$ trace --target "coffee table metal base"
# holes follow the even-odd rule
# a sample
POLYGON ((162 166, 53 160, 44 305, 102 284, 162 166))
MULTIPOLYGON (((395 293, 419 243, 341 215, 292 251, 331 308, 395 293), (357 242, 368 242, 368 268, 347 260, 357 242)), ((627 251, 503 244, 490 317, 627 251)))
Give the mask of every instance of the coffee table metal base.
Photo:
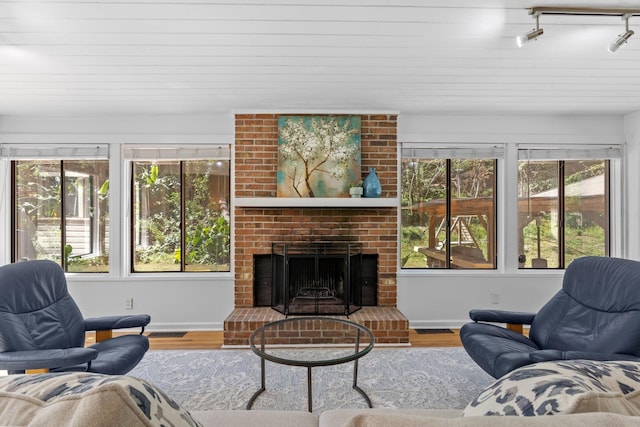
MULTIPOLYGON (((255 400, 260 394, 266 390, 265 379, 265 359, 261 359, 261 387, 253 394, 248 403, 246 409, 249 410, 251 409, 255 400)), ((365 400, 369 408, 372 408, 372 403, 366 392, 357 385, 358 367, 358 358, 354 362, 353 384, 352 388, 356 390, 365 400)), ((307 381, 308 403, 308 411, 312 412, 313 401, 312 396, 313 387, 312 384, 312 366, 307 366, 307 381)))
POLYGON ((251 409, 256 398, 266 389, 265 380, 265 365, 266 361, 284 365, 303 367, 307 368, 308 411, 312 413, 312 396, 313 392, 312 373, 312 367, 329 366, 354 362, 353 381, 353 388, 361 394, 370 408, 373 406, 367 394, 357 385, 358 369, 358 360, 372 350, 375 342, 375 338, 372 332, 364 326, 348 320, 336 318, 312 316, 308 317, 288 318, 268 323, 255 330, 249 337, 249 344, 252 351, 261 358, 261 385, 248 402, 247 409, 251 409), (287 336, 293 331, 302 332, 326 333, 330 336, 339 333, 353 338, 353 347, 348 346, 335 353, 328 355, 316 354, 317 358, 308 358, 295 351, 293 353, 281 354, 277 349, 280 344, 280 332, 287 336))

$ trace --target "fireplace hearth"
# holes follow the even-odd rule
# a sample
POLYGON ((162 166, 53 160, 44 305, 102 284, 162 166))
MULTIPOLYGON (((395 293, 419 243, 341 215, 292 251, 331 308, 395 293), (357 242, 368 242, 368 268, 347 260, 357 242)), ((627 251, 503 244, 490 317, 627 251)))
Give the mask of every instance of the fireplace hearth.
POLYGON ((271 256, 273 281, 271 307, 285 315, 317 314, 348 315, 362 308, 362 245, 357 243, 333 242, 314 242, 312 243, 273 243, 271 256))

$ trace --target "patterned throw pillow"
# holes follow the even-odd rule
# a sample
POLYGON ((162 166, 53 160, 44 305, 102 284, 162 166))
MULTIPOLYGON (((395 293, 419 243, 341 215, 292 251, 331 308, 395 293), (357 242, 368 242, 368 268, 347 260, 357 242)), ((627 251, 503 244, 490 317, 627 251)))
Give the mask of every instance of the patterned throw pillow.
POLYGON ((462 416, 495 415, 537 416, 564 413, 599 412, 611 412, 626 415, 640 415, 640 363, 621 361, 601 361, 574 360, 543 362, 519 368, 505 375, 483 390, 478 397, 468 404, 462 416))
POLYGON ((63 425, 111 425, 115 422, 144 426, 200 426, 187 411, 157 388, 146 381, 127 376, 112 376, 90 373, 51 373, 34 375, 13 375, 0 377, 0 425, 63 425))

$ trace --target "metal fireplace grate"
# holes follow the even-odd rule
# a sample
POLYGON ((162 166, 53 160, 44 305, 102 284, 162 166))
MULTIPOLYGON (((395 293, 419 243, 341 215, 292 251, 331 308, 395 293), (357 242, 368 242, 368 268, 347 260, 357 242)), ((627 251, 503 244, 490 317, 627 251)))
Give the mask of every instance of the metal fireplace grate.
POLYGON ((362 307, 362 282, 361 278, 362 254, 362 245, 357 243, 334 242, 302 243, 272 243, 273 281, 272 307, 285 315, 296 314, 322 314, 349 315, 362 307))

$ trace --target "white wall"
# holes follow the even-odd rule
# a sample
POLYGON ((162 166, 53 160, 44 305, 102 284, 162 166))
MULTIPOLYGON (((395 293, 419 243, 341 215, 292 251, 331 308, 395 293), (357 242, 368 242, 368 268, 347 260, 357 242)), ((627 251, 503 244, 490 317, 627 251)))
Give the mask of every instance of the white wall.
MULTIPOLYGON (((561 287, 562 271, 518 271, 517 267, 517 171, 515 167, 517 156, 517 145, 594 144, 621 144, 625 142, 623 117, 531 116, 518 115, 510 116, 409 116, 399 115, 398 138, 399 143, 418 142, 445 144, 504 143, 506 161, 499 164, 499 208, 498 228, 499 238, 498 269, 490 271, 436 270, 400 270, 398 278, 398 307, 409 319, 412 327, 458 327, 468 321, 468 311, 473 308, 493 308, 535 312, 561 287)), ((617 256, 624 256, 625 250, 622 242, 615 241, 617 256)), ((620 183, 615 183, 615 188, 620 190, 620 183)))
POLYGON ((627 184, 627 197, 625 200, 625 215, 624 220, 627 225, 626 233, 628 252, 628 257, 634 259, 640 259, 640 184, 640 146, 640 111, 625 117, 624 124, 624 129, 627 146, 625 152, 625 156, 627 164, 625 179, 627 184))
MULTIPOLYGON (((412 327, 456 327, 467 321, 467 311, 472 308, 491 307, 535 312, 560 287, 562 272, 541 272, 521 271, 506 266, 516 265, 517 249, 516 217, 507 215, 500 219, 500 247, 505 248, 499 255, 499 268, 495 271, 401 271, 399 275, 398 307, 410 320, 412 327), (492 294, 498 295, 499 304, 492 304, 492 294)), ((69 276, 70 289, 86 317, 120 313, 150 313, 152 318, 151 330, 221 329, 223 321, 233 308, 233 274, 143 275, 127 276, 124 272, 107 277, 69 276), (134 298, 134 309, 129 311, 124 310, 126 298, 134 298)), ((398 142, 469 143, 503 143, 510 147, 520 144, 591 144, 624 143, 626 137, 630 143, 627 149, 632 165, 624 173, 629 182, 638 183, 640 157, 640 113, 626 117, 518 116, 399 116, 398 142)), ((206 116, 38 117, 0 117, 0 143, 35 143, 50 144, 73 143, 233 143, 234 120, 231 115, 206 116)), ((630 185, 624 216, 631 238, 621 248, 621 256, 640 257, 638 210, 640 204, 637 185, 630 185)), ((503 173, 500 185, 504 196, 498 203, 514 199, 516 171, 507 169, 503 173)), ((0 210, 3 235, 8 230, 6 192, 0 210)), ((0 264, 7 262, 7 250, 0 248, 0 264)), ((515 203, 505 207, 506 212, 515 212, 515 203)), ((507 150, 506 154, 512 161, 515 150, 507 150)))
POLYGON ((151 315, 152 322, 148 329, 153 330, 183 331, 190 330, 222 330, 224 319, 233 311, 233 280, 230 274, 219 277, 197 274, 185 275, 177 274, 173 276, 156 276, 142 275, 134 277, 116 278, 102 278, 68 277, 69 290, 78 304, 85 317, 119 314, 145 313, 151 315), (133 310, 125 310, 125 301, 129 298, 133 298, 133 310))
POLYGON ((144 115, 128 116, 86 116, 74 117, 0 116, 0 143, 36 143, 51 144, 74 143, 147 143, 157 144, 170 143, 233 143, 234 127, 234 117, 230 115, 194 115, 186 116, 164 115, 144 115))

